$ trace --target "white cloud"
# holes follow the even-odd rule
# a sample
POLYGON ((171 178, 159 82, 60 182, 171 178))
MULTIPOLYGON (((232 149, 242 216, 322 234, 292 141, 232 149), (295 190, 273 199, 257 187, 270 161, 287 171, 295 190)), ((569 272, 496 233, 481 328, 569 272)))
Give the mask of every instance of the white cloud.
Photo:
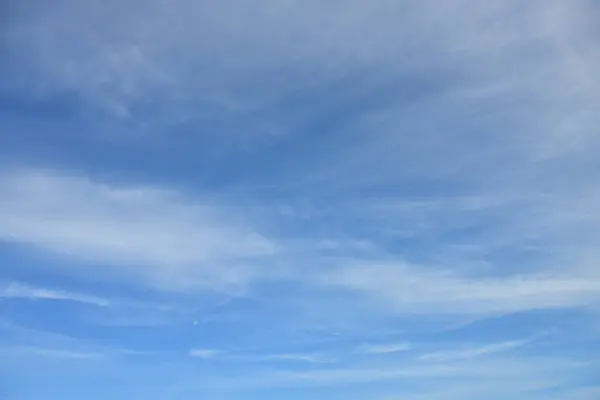
MULTIPOLYGON (((392 395, 381 400, 459 400, 467 398, 494 398, 499 396, 500 398, 526 396, 529 399, 542 400, 548 398, 547 391, 560 386, 564 382, 559 378, 539 378, 519 379, 519 378, 495 380, 491 379, 481 379, 477 381, 466 380, 452 380, 449 382, 440 382, 433 385, 425 385, 421 388, 412 392, 400 395, 392 395)), ((560 398, 570 399, 570 397, 562 397, 560 398)))
POLYGON ((455 273, 437 268, 418 267, 405 264, 396 265, 392 264, 364 264, 339 270, 318 278, 321 283, 352 290, 359 294, 365 295, 388 308, 401 312, 474 314, 505 313, 530 310, 588 306, 600 298, 600 281, 594 276, 556 276, 540 274, 480 277, 461 276, 455 273))
POLYGON ((153 353, 108 345, 94 340, 85 339, 77 335, 71 335, 41 328, 33 328, 21 325, 16 322, 3 319, 0 322, 0 329, 12 339, 0 347, 0 351, 4 357, 11 355, 19 359, 24 356, 43 357, 58 359, 82 360, 115 359, 121 357, 151 355, 153 353))
POLYGON ((83 177, 69 176, 39 170, 4 173, 0 178, 0 236, 2 240, 28 244, 79 260, 75 267, 98 277, 117 276, 141 281, 164 289, 187 289, 210 286, 218 289, 246 284, 253 271, 249 266, 253 259, 272 254, 275 250, 272 242, 239 222, 223 208, 201 201, 191 201, 174 193, 151 187, 128 187, 97 183, 83 177), (102 273, 85 267, 98 261, 108 266, 102 273))
POLYGON ((34 287, 18 283, 9 283, 4 289, 0 290, 0 297, 9 298, 16 298, 36 300, 50 300, 73 301, 102 307, 106 307, 110 305, 110 303, 107 299, 59 290, 34 287))
POLYGON ((98 353, 76 351, 67 349, 44 348, 38 347, 18 347, 11 350, 17 353, 22 353, 30 355, 45 357, 70 359, 77 360, 87 360, 100 359, 105 357, 105 355, 98 353))
POLYGON ((444 350, 423 354, 418 358, 423 361, 452 361, 468 359, 484 356, 511 350, 525 346, 530 341, 524 340, 513 340, 504 342, 491 344, 483 346, 477 347, 464 348, 455 350, 444 350))
MULTIPOLYGON (((125 114, 150 100, 160 102, 155 111, 175 120, 216 115, 224 119, 241 121, 240 137, 250 131, 246 119, 261 119, 299 89, 332 94, 327 102, 343 108, 347 97, 375 97, 382 101, 345 117, 344 135, 340 135, 332 153, 290 173, 293 187, 306 184, 314 195, 341 187, 375 187, 382 182, 398 188, 425 177, 447 186, 467 187, 475 198, 506 199, 495 206, 503 213, 508 202, 511 222, 517 213, 535 211, 537 204, 516 199, 538 200, 540 193, 559 194, 551 204, 545 203, 534 224, 514 224, 502 232, 503 239, 522 234, 539 234, 549 213, 558 216, 588 193, 581 191, 599 178, 588 168, 580 166, 587 179, 575 182, 560 171, 569 171, 578 161, 596 159, 599 91, 594 72, 600 61, 592 35, 594 26, 588 3, 577 1, 507 1, 490 6, 455 0, 440 3, 383 1, 371 4, 360 1, 318 3, 293 1, 282 4, 271 1, 227 6, 184 0, 165 3, 155 0, 149 6, 133 0, 115 3, 108 11, 99 13, 100 1, 84 5, 69 0, 57 7, 25 8, 9 25, 12 55, 23 67, 29 88, 31 75, 40 80, 36 86, 52 93, 70 91, 94 105, 111 104, 125 114), (339 97, 330 93, 332 84, 348 76, 357 84, 339 97), (420 98, 409 83, 433 80, 433 90, 426 85, 420 98), (381 87, 396 87, 391 95, 381 87)), ((397 224, 371 220, 378 230, 403 230, 425 234, 431 233, 403 221, 397 224)), ((431 221, 445 220, 453 205, 451 200, 437 212, 427 212, 419 222, 440 227, 431 221)), ((295 131, 297 121, 273 119, 285 131, 295 131)), ((308 119, 319 119, 324 110, 310 108, 308 119)), ((453 216, 469 218, 469 209, 453 216)), ((574 224, 568 230, 575 233, 582 224, 574 224)), ((142 116, 151 120, 154 112, 142 116)))
MULTIPOLYGON (((588 1, 534 0, 487 3, 462 0, 433 1, 272 1, 219 3, 189 0, 94 0, 83 2, 65 0, 55 5, 23 5, 5 22, 3 47, 11 80, 0 83, 0 90, 29 104, 56 98, 71 100, 84 110, 103 108, 112 116, 126 117, 152 129, 153 123, 182 124, 196 132, 215 131, 209 147, 231 134, 233 145, 254 134, 319 132, 323 120, 325 141, 299 138, 290 163, 273 162, 280 180, 266 182, 285 194, 308 199, 301 230, 294 227, 295 206, 286 204, 289 219, 278 221, 268 198, 263 224, 283 229, 296 257, 288 257, 237 210, 209 197, 196 199, 156 187, 103 183, 81 176, 40 170, 10 171, 0 174, 0 240, 24 244, 70 258, 54 271, 97 279, 119 279, 168 290, 236 290, 266 275, 264 264, 286 264, 285 289, 266 290, 268 301, 253 303, 230 317, 236 327, 258 320, 273 324, 273 309, 305 328, 312 317, 322 332, 349 319, 360 320, 374 309, 397 316, 444 314, 466 318, 532 310, 595 306, 600 300, 599 248, 600 224, 597 157, 600 147, 600 87, 595 5, 588 1), (196 129, 196 122, 211 129, 196 129)), ((422 355, 417 365, 366 365, 269 373, 257 381, 268 385, 319 385, 426 380, 428 384, 449 378, 461 384, 448 387, 442 382, 422 398, 440 398, 440 390, 457 398, 489 398, 490 394, 559 379, 550 369, 572 368, 558 360, 533 360, 504 354, 525 344, 521 341, 508 341, 484 346, 435 351, 422 355), (497 382, 477 387, 485 379, 497 382)), ((188 356, 236 361, 299 361, 314 364, 327 359, 320 354, 239 354, 208 349, 191 349, 188 356)), ((19 284, 5 290, 5 297, 64 300, 106 305, 105 299, 19 284)), ((152 324, 181 319, 134 311, 105 316, 106 324, 152 324)), ((376 341, 353 350, 371 360, 411 348, 408 343, 380 343, 376 341)), ((579 397, 594 397, 594 388, 579 397)), ((359 329, 373 332, 373 324, 359 329)))
MULTIPOLYGON (((468 95, 472 97, 511 93, 528 97, 516 105, 533 105, 548 113, 534 117, 544 128, 553 127, 545 142, 530 143, 552 153, 586 143, 586 133, 571 134, 582 124, 588 125, 596 120, 590 107, 598 92, 594 71, 599 59, 590 36, 594 25, 586 2, 542 1, 506 1, 492 6, 455 0, 443 3, 380 1, 372 4, 357 0, 322 3, 301 1, 277 2, 266 0, 248 5, 240 0, 228 5, 186 0, 142 2, 131 0, 115 3, 106 10, 103 2, 93 1, 83 5, 70 0, 54 7, 23 7, 7 25, 11 57, 21 62, 22 71, 15 71, 15 81, 33 76, 21 86, 54 92, 73 91, 88 102, 128 115, 136 105, 161 104, 154 110, 169 114, 170 119, 190 118, 228 110, 234 114, 265 107, 299 88, 311 88, 358 72, 389 77, 435 68, 458 73, 457 78, 471 77, 468 95)), ((497 107, 513 105, 500 101, 497 107)))
POLYGON ((218 350, 212 349, 203 349, 197 348, 199 349, 192 349, 188 352, 190 357, 206 359, 214 358, 218 356, 222 355, 222 352, 218 350))
POLYGON ((408 351, 413 347, 407 342, 399 342, 397 343, 375 344, 366 344, 359 347, 358 350, 359 352, 369 354, 385 354, 401 352, 408 351))
MULTIPOLYGON (((256 387, 331 386, 329 387, 384 382, 394 382, 400 386, 406 381, 412 384, 424 384, 429 387, 432 382, 448 383, 448 379, 459 381, 470 386, 478 382, 502 381, 514 383, 515 379, 525 382, 540 379, 563 378, 561 375, 587 367, 582 364, 549 357, 541 358, 512 357, 481 360, 463 360, 459 362, 446 362, 418 363, 406 362, 382 365, 347 365, 337 368, 315 368, 304 371, 276 370, 264 371, 224 380, 215 384, 241 388, 256 387)), ((511 390, 510 386, 504 388, 511 390)))
POLYGON ((214 349, 194 348, 189 351, 189 357, 208 359, 215 358, 234 363, 239 362, 264 363, 262 362, 273 363, 277 363, 298 362, 315 364, 330 363, 334 361, 334 359, 323 354, 311 353, 251 353, 240 351, 225 351, 214 349))
MULTIPOLYGON (((268 354, 261 356, 256 356, 255 360, 270 361, 286 361, 295 362, 318 363, 329 363, 333 361, 332 357, 328 357, 321 354, 311 353, 277 353, 275 354, 268 354)), ((251 355, 250 358, 254 358, 251 355)))

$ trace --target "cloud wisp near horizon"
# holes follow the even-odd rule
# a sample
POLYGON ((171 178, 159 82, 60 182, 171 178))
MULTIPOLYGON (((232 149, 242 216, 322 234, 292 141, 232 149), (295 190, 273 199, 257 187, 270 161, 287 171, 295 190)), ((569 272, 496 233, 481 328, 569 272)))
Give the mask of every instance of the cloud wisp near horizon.
POLYGON ((0 260, 0 397, 13 398, 182 398, 248 399, 261 398, 428 399, 489 398, 593 400, 600 392, 598 352, 600 337, 600 158, 600 34, 596 23, 600 7, 588 0, 511 1, 306 1, 211 2, 186 0, 62 1, 51 5, 27 1, 4 6, 0 50, 0 260))

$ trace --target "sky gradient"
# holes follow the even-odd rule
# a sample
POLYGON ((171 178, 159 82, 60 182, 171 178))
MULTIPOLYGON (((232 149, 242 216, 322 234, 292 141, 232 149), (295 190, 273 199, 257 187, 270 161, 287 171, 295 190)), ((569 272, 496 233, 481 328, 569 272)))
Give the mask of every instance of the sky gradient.
POLYGON ((600 394, 600 3, 583 0, 485 1, 343 1, 61 0, 50 2, 23 0, 1 5, 0 39, 0 399, 182 399, 336 399, 411 400, 506 399, 597 400, 600 394))

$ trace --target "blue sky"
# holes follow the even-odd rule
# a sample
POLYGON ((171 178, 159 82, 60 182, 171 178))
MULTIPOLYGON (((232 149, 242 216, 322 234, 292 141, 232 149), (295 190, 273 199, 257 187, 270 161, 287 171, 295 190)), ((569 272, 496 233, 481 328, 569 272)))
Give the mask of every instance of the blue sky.
POLYGON ((600 133, 600 6, 594 1, 280 1, 106 0, 38 2, 26 0, 4 5, 0 55, 0 399, 281 399, 359 399, 392 400, 515 399, 594 400, 600 397, 600 133))

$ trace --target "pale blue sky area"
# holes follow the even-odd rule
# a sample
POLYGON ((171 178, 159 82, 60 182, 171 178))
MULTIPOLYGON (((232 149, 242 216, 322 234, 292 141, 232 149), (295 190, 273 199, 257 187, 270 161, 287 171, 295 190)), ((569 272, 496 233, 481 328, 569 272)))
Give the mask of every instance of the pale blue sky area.
POLYGON ((408 400, 509 399, 595 400, 600 398, 600 52, 600 8, 597 2, 572 0, 490 1, 330 1, 62 0, 51 2, 24 0, 2 6, 0 56, 0 399, 134 399, 307 399, 408 400))

